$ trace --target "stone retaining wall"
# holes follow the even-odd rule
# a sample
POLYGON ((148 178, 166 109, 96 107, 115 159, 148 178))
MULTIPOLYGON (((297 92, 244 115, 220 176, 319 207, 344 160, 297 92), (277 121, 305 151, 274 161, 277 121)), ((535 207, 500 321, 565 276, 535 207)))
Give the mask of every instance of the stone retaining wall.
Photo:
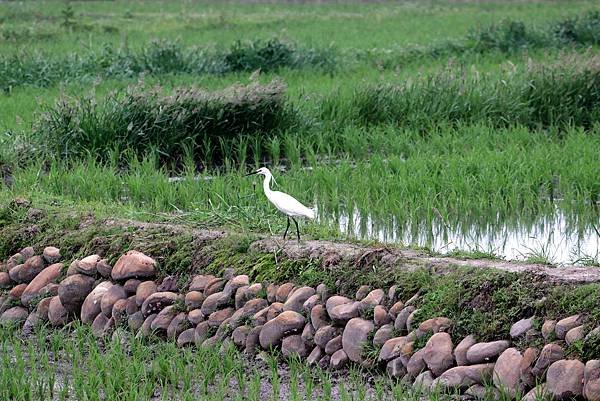
POLYGON ((75 318, 91 326, 96 337, 108 336, 116 327, 125 326, 140 336, 156 335, 177 341, 178 346, 213 346, 222 342, 231 342, 249 355, 260 349, 280 348, 284 356, 298 356, 323 369, 341 369, 352 363, 367 367, 384 369, 391 378, 409 380, 416 385, 428 388, 451 389, 457 388, 475 397, 485 394, 484 383, 494 383, 495 387, 514 398, 524 394, 526 400, 534 400, 539 393, 558 399, 577 396, 596 401, 600 400, 600 360, 581 361, 565 358, 565 346, 585 337, 600 336, 600 326, 588 332, 584 314, 566 317, 559 321, 544 321, 540 331, 535 329, 535 317, 516 322, 510 330, 511 339, 479 343, 474 333, 454 344, 450 333, 455 322, 445 317, 432 317, 418 324, 414 321, 419 301, 418 294, 407 300, 397 299, 395 286, 385 290, 360 287, 354 299, 332 294, 324 285, 313 287, 297 287, 290 283, 281 284, 250 283, 248 276, 226 271, 224 277, 201 275, 194 276, 185 293, 179 292, 172 276, 156 281, 156 263, 152 258, 136 251, 126 253, 112 267, 97 254, 73 261, 68 268, 61 261, 60 251, 53 247, 44 248, 42 255, 37 255, 31 246, 14 255, 0 266, 0 288, 11 290, 0 298, 0 323, 20 325, 25 333, 31 332, 37 324, 44 322, 56 327, 64 326, 75 318), (543 347, 529 347, 522 352, 511 343, 524 339, 542 339, 543 347))

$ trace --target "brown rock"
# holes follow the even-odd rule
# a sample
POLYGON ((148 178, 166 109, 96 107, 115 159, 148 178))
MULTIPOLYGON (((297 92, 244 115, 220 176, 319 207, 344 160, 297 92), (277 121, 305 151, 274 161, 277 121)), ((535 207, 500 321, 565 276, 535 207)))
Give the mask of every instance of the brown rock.
MULTIPOLYGON (((564 400, 577 397, 583 395, 583 386, 585 365, 581 362, 577 360, 560 360, 553 363, 548 369, 546 377, 546 391, 556 400, 564 400)), ((556 325, 559 326, 560 322, 556 325)))
POLYGON ((81 318, 82 322, 87 324, 91 324, 99 313, 101 313, 101 301, 104 295, 113 285, 111 282, 106 281, 97 285, 88 295, 85 299, 82 305, 81 312, 81 318))
POLYGON ((78 261, 76 265, 76 269, 79 273, 84 274, 90 276, 95 276, 97 273, 97 269, 96 267, 101 258, 99 255, 90 255, 78 261))
POLYGON ((557 344, 546 344, 543 348, 537 361, 531 372, 534 376, 541 377, 549 366, 553 363, 564 358, 564 350, 557 344))
POLYGON ((106 259, 102 259, 97 263, 96 268, 98 273, 104 278, 110 278, 111 276, 112 270, 112 266, 109 265, 107 260, 106 259))
POLYGON ((160 283, 157 287, 157 292, 178 292, 177 282, 177 278, 174 276, 169 275, 163 278, 160 283))
POLYGON ((382 304, 385 298, 385 294, 383 290, 381 289, 376 289, 370 292, 369 292, 367 296, 362 299, 361 302, 364 305, 369 305, 373 306, 380 305, 382 304))
POLYGON ((259 325, 251 329, 246 340, 246 345, 245 352, 249 355, 254 354, 255 350, 258 348, 259 344, 259 339, 260 331, 261 333, 263 326, 259 325))
POLYGON ((380 305, 376 305, 374 308, 373 312, 374 318, 373 316, 374 323, 376 327, 380 327, 390 323, 391 320, 388 313, 384 307, 380 305))
POLYGON ((308 300, 312 296, 315 294, 315 290, 311 287, 306 286, 298 289, 292 294, 288 297, 283 306, 283 310, 291 310, 297 312, 302 312, 304 302, 308 300))
POLYGON ((65 309, 60 300, 59 296, 55 296, 51 298, 49 306, 48 313, 48 317, 49 321, 53 326, 58 327, 63 326, 68 323, 69 319, 69 312, 65 309))
POLYGON ((38 303, 36 310, 39 317, 42 321, 48 321, 48 316, 50 304, 52 297, 48 297, 43 299, 38 303))
MULTIPOLYGON (((335 370, 340 369, 342 369, 346 365, 348 361, 348 357, 344 350, 343 349, 339 349, 339 350, 332 354, 330 360, 330 367, 335 370)), ((320 347, 316 347, 315 350, 319 350, 320 352, 320 347)))
POLYGON ((310 313, 314 307, 314 306, 318 304, 320 300, 319 295, 315 294, 314 294, 305 301, 303 305, 303 310, 307 313, 311 314, 310 313))
POLYGON ((400 379, 407 375, 407 371, 405 367, 402 363, 400 359, 401 358, 397 358, 392 360, 387 363, 386 370, 388 374, 391 378, 398 379, 400 379))
POLYGON ((127 316, 129 316, 139 311, 140 309, 137 305, 135 298, 135 295, 132 295, 127 298, 126 312, 127 316))
POLYGON ((190 328, 186 330, 185 330, 178 335, 177 339, 177 343, 178 347, 182 347, 189 346, 193 345, 195 342, 195 330, 194 328, 190 328))
POLYGON ((555 335, 556 320, 547 320, 543 323, 541 331, 544 340, 548 341, 552 340, 555 335))
POLYGON ((558 321, 555 327, 555 334, 558 339, 564 339, 567 332, 571 329, 581 325, 583 323, 584 319, 583 315, 573 315, 558 321))
POLYGON ((181 298, 178 294, 170 292, 157 292, 152 294, 143 302, 142 307, 142 313, 146 316, 158 312, 167 306, 173 305, 177 301, 181 299, 181 298))
POLYGON ((116 326, 117 326, 124 323, 127 319, 126 309, 127 303, 127 299, 121 299, 114 303, 111 314, 111 316, 114 320, 116 326))
POLYGON ((307 358, 307 364, 308 366, 312 366, 316 365, 320 361, 324 354, 323 350, 320 347, 316 346, 311 352, 307 358))
POLYGON ((200 323, 196 326, 195 333, 195 342, 196 346, 201 346, 207 339, 211 337, 212 334, 210 326, 209 326, 207 321, 205 321, 200 323))
POLYGON ((524 389, 524 388, 520 380, 520 369, 515 369, 522 363, 523 357, 519 351, 515 348, 508 348, 499 356, 497 361, 493 370, 493 381, 496 388, 505 391, 511 398, 515 398, 517 394, 522 394, 524 389))
POLYGON ((51 246, 44 248, 43 253, 43 257, 48 264, 54 264, 58 262, 60 260, 61 256, 60 251, 58 248, 51 246))
POLYGON ((266 290, 267 292, 267 301, 270 303, 272 303, 276 301, 276 294, 278 290, 278 286, 272 283, 268 285, 266 290))
POLYGON ((203 302, 204 302, 205 298, 202 292, 196 291, 191 291, 186 294, 185 299, 185 304, 189 311, 190 310, 197 309, 201 307, 203 302))
POLYGON ((338 336, 332 339, 328 342, 327 343, 324 349, 326 354, 331 355, 342 348, 342 337, 343 336, 339 335, 338 336))
POLYGON ((441 332, 433 335, 428 341, 424 349, 423 358, 428 367, 434 375, 439 376, 444 372, 453 366, 454 362, 453 354, 452 352, 453 346, 451 338, 448 333, 441 332))
POLYGON ((42 320, 39 317, 36 311, 30 313, 23 325, 22 332, 24 336, 28 336, 32 335, 35 331, 36 328, 42 324, 42 320))
POLYGON ((217 292, 207 296, 203 302, 201 308, 202 313, 206 316, 208 316, 219 309, 228 305, 232 302, 231 298, 222 292, 217 292))
POLYGON ((389 312, 391 319, 395 320, 400 312, 404 309, 404 303, 400 301, 398 301, 390 308, 389 312))
POLYGON ((232 339, 235 345, 239 347, 245 347, 247 338, 250 331, 251 331, 251 327, 246 325, 242 326, 240 326, 233 330, 232 335, 232 339))
POLYGON ((584 385, 583 394, 588 401, 600 401, 600 360, 588 360, 585 366, 584 373, 584 385))
POLYGON ((331 313, 332 309, 340 305, 347 304, 352 302, 354 302, 349 299, 345 297, 334 295, 336 296, 331 296, 327 301, 325 306, 326 308, 327 314, 331 315, 331 313))
POLYGON ((151 325, 151 331, 161 331, 165 333, 171 322, 175 317, 179 313, 174 306, 170 305, 161 310, 153 321, 151 325))
POLYGON ((469 397, 469 399, 480 400, 487 400, 500 401, 502 398, 502 393, 493 387, 476 384, 469 387, 465 392, 465 396, 469 397))
POLYGON ((319 298, 322 302, 326 302, 328 299, 330 295, 329 290, 325 284, 321 283, 316 288, 316 293, 319 297, 319 298))
MULTIPOLYGON (((167 338, 172 339, 179 339, 180 334, 190 328, 186 313, 180 312, 172 319, 167 329, 167 338)), ((193 342, 193 335, 192 340, 193 342)))
POLYGON ((314 337, 315 331, 311 324, 307 323, 304 327, 301 337, 307 344, 312 343, 314 344, 314 337))
POLYGON ((32 281, 45 267, 43 256, 37 255, 31 257, 25 261, 21 268, 18 272, 16 281, 20 283, 28 283, 32 281))
POLYGON ((535 386, 535 378, 532 373, 532 369, 538 356, 538 352, 536 348, 530 347, 525 350, 523 354, 523 358, 519 366, 520 379, 524 386, 528 388, 535 386))
POLYGON ((282 303, 286 302, 287 299, 292 290, 293 290, 294 286, 292 283, 286 283, 278 287, 276 294, 276 301, 282 303))
POLYGON ((0 272, 0 288, 7 288, 11 286, 11 279, 8 273, 4 272, 0 272))
POLYGON ((265 349, 274 346, 278 346, 285 335, 291 333, 301 330, 305 324, 305 320, 303 316, 296 312, 292 311, 284 311, 272 320, 268 321, 262 328, 260 332, 259 339, 261 347, 265 349))
POLYGON ((136 332, 141 328, 144 321, 145 320, 140 310, 137 312, 129 316, 128 321, 128 326, 131 331, 136 332))
POLYGON ((321 348, 324 349, 327 343, 340 334, 340 330, 338 328, 328 325, 322 327, 315 332, 314 337, 314 343, 321 348))
POLYGON ((136 290, 136 304, 141 307, 145 300, 151 295, 156 292, 157 286, 155 282, 151 281, 146 281, 139 284, 136 290))
POLYGON ((193 326, 197 326, 200 322, 204 321, 204 316, 201 311, 200 309, 195 309, 191 311, 190 311, 187 316, 188 320, 193 326))
MULTIPOLYGON (((356 302, 347 303, 333 307, 330 311, 328 310, 331 320, 335 323, 340 325, 344 324, 350 320, 359 316, 361 311, 361 303, 358 301, 354 301, 356 302)), ((349 354, 349 357, 352 361, 352 358, 349 354)))
POLYGON ((476 340, 473 335, 469 335, 463 339, 456 347, 454 353, 456 361, 458 366, 468 365, 467 354, 468 349, 473 345, 476 344, 476 340))
POLYGON ((509 342, 504 340, 500 340, 491 342, 479 343, 472 345, 468 350, 466 355, 467 359, 470 364, 477 364, 490 361, 496 358, 505 350, 511 346, 509 342))
POLYGON ((128 297, 136 294, 138 286, 141 284, 141 281, 137 279, 129 279, 123 284, 123 288, 124 288, 128 296, 128 297))
POLYGON ((15 306, 2 313, 0 317, 0 325, 6 326, 11 325, 20 325, 24 323, 28 317, 29 313, 27 309, 23 307, 19 306, 15 306))
POLYGON ((371 287, 367 285, 361 285, 358 289, 355 296, 356 301, 360 301, 365 298, 370 291, 371 291, 371 287))
POLYGON ((330 357, 329 355, 325 355, 319 360, 318 365, 321 369, 326 369, 329 367, 330 363, 330 357))
POLYGON ((318 304, 313 307, 311 311, 310 316, 311 323, 314 329, 317 330, 322 327, 329 324, 329 320, 326 309, 323 305, 318 304))
POLYGON ((102 297, 101 302, 101 311, 108 317, 110 317, 113 309, 113 307, 116 303, 118 301, 127 299, 127 294, 125 290, 122 286, 118 285, 113 285, 109 288, 108 288, 102 297))
POLYGON ((41 271, 26 287, 21 296, 21 301, 25 306, 29 306, 29 302, 38 296, 40 292, 44 287, 53 282, 59 277, 61 272, 63 268, 63 264, 59 263, 51 265, 41 271))
POLYGON ((582 340, 584 339, 585 335, 585 327, 582 325, 570 329, 565 336, 565 340, 568 345, 570 345, 577 341, 582 340))
POLYGON ((492 377, 494 366, 493 362, 486 364, 479 364, 467 366, 460 366, 452 368, 444 372, 436 379, 432 382, 432 387, 439 386, 440 390, 445 390, 458 388, 463 390, 469 387, 477 384, 481 385, 490 381, 492 377))
POLYGON ((419 337, 423 334, 431 332, 435 333, 440 332, 444 332, 451 328, 453 324, 452 320, 444 317, 439 317, 435 318, 427 319, 419 325, 418 330, 417 337, 419 337))
POLYGON ((427 369, 427 365, 423 358, 425 350, 424 348, 415 352, 410 358, 406 366, 408 376, 411 378, 416 378, 419 374, 427 369))
POLYGON ((304 358, 308 356, 311 350, 302 339, 300 335, 290 335, 292 336, 285 337, 282 342, 282 354, 286 357, 293 357, 298 356, 304 358))
POLYGON ((513 338, 517 338, 522 336, 528 331, 533 328, 535 321, 535 317, 531 317, 526 319, 523 319, 513 324, 510 330, 510 336, 513 338))
POLYGON ((214 312, 210 314, 207 321, 208 321, 210 327, 219 327, 224 321, 232 316, 234 312, 233 308, 229 307, 229 308, 222 309, 214 312))
POLYGON ((407 343, 407 337, 396 337, 389 340, 385 342, 380 351, 379 356, 379 360, 387 362, 400 356, 402 351, 403 346, 407 343))
POLYGON ((111 275, 114 280, 126 280, 132 278, 145 278, 154 277, 156 273, 156 262, 151 258, 138 251, 132 250, 119 258, 112 270, 111 275))
POLYGON ((194 276, 190 285, 189 288, 190 291, 198 291, 202 292, 210 282, 217 278, 211 275, 197 275, 195 276, 194 276))
POLYGON ((248 293, 249 286, 245 286, 238 288, 235 293, 234 300, 235 309, 239 309, 243 307, 243 306, 248 300, 253 298, 253 296, 249 294, 248 293))
POLYGON ((406 323, 410 314, 412 314, 416 309, 414 306, 410 305, 408 306, 407 306, 399 312, 394 324, 395 329, 400 332, 407 330, 407 326, 406 323))
POLYGON ((9 291, 9 295, 14 299, 19 300, 26 289, 28 285, 24 283, 18 285, 14 287, 9 291))
POLYGON ((533 401, 544 400, 547 398, 546 385, 547 384, 543 383, 533 388, 520 400, 523 401, 533 401))
POLYGON ((394 331, 393 327, 390 323, 385 325, 381 326, 375 333, 373 340, 373 344, 376 346, 381 346, 387 341, 393 337, 394 331))
POLYGON ((70 263, 70 265, 67 270, 66 277, 69 277, 76 274, 80 274, 77 268, 79 260, 77 259, 70 263))
POLYGON ((33 247, 29 246, 30 247, 26 247, 19 251, 19 254, 22 255, 24 261, 34 256, 35 255, 35 251, 33 247))
POLYGON ((270 305, 266 315, 267 321, 271 320, 278 316, 279 314, 283 312, 283 308, 284 304, 279 302, 276 302, 270 305))
POLYGON ((369 341, 369 337, 374 330, 374 326, 372 322, 359 318, 352 318, 347 324, 342 335, 342 344, 344 350, 351 361, 359 363, 363 363, 367 362, 363 357, 363 348, 369 341))
POLYGON ((421 373, 415 378, 415 379, 413 383, 413 388, 419 389, 417 390, 419 391, 429 391, 433 384, 434 378, 433 373, 429 371, 425 371, 421 373))
POLYGON ((107 331, 104 329, 108 326, 109 319, 106 315, 102 314, 98 314, 92 323, 92 332, 94 336, 99 338, 104 336, 107 335, 107 331))
MULTIPOLYGON (((157 315, 158 314, 154 313, 146 317, 139 331, 138 332, 137 336, 142 337, 147 337, 151 335, 152 333, 152 324, 157 315)), ((98 316, 105 316, 102 314, 98 316)))
POLYGON ((85 299, 94 288, 95 281, 92 277, 80 274, 75 274, 61 281, 58 293, 62 306, 71 314, 79 314, 82 305, 85 299))
POLYGON ((231 297, 233 297, 237 289, 245 286, 249 286, 249 277, 246 275, 238 275, 229 280, 225 285, 223 289, 224 293, 231 297))

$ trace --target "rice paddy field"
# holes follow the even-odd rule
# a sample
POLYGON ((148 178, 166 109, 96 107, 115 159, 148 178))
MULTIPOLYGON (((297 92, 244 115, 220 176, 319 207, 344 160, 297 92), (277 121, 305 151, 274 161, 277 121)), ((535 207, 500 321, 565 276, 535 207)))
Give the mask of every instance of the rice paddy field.
MULTIPOLYGON (((310 238, 418 248, 434 254, 505 259, 555 265, 600 266, 600 5, 592 0, 330 2, 178 1, 0 1, 0 203, 26 197, 39 209, 62 209, 95 216, 190 225, 197 228, 220 228, 245 235, 282 233, 286 222, 264 198, 260 180, 243 176, 263 165, 273 170, 278 188, 317 210, 317 220, 300 224, 303 235, 310 238)), ((279 399, 281 385, 290 399, 421 399, 400 384, 374 380, 366 386, 360 370, 340 386, 334 374, 313 371, 300 363, 288 365, 282 383, 276 357, 248 367, 233 350, 203 350, 204 354, 177 349, 173 344, 145 344, 132 337, 98 345, 83 327, 67 338, 42 332, 34 350, 4 328, 0 340, 0 396, 8 400, 62 400, 231 399, 230 387, 239 386, 238 399, 279 399), (75 375, 66 375, 67 365, 80 366, 75 375), (202 375, 190 375, 190 367, 202 369, 202 375), (12 375, 13 368, 30 375, 12 375), (131 381, 144 384, 130 389, 131 381)))

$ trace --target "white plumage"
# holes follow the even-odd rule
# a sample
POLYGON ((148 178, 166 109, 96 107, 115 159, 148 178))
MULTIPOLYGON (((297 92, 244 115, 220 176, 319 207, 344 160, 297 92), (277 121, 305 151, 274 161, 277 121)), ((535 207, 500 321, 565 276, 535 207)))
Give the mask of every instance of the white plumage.
POLYGON ((278 191, 272 191, 270 188, 270 183, 273 177, 269 169, 264 167, 262 167, 255 172, 247 175, 255 174, 264 175, 263 188, 264 192, 269 201, 281 212, 288 217, 286 230, 284 234, 284 238, 285 240, 290 223, 289 218, 291 217, 295 224, 297 230, 298 242, 300 239, 298 224, 294 217, 305 217, 311 219, 315 218, 314 210, 310 209, 288 194, 278 191))

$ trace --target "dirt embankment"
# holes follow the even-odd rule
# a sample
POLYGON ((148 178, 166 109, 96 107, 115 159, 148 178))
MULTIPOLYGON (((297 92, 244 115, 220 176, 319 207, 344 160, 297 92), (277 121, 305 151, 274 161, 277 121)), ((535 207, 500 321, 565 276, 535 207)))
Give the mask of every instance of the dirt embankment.
MULTIPOLYGON (((250 242, 248 250, 254 253, 272 254, 275 258, 300 261, 305 260, 317 261, 324 268, 332 270, 341 265, 352 265, 360 269, 376 266, 381 269, 395 269, 403 271, 413 271, 424 268, 435 274, 446 274, 451 272, 457 267, 484 269, 494 269, 507 272, 532 274, 546 278, 549 282, 576 284, 600 282, 600 268, 569 265, 556 266, 515 262, 489 259, 461 259, 453 257, 433 256, 423 251, 389 246, 370 246, 354 243, 319 240, 304 240, 299 243, 294 240, 284 241, 280 238, 259 235, 257 240, 250 242)), ((205 248, 231 235, 239 236, 241 234, 218 230, 194 229, 184 225, 155 223, 144 223, 121 220, 109 220, 104 223, 110 226, 130 229, 135 226, 138 230, 164 230, 175 233, 190 233, 193 239, 194 267, 201 268, 210 257, 205 248)))

